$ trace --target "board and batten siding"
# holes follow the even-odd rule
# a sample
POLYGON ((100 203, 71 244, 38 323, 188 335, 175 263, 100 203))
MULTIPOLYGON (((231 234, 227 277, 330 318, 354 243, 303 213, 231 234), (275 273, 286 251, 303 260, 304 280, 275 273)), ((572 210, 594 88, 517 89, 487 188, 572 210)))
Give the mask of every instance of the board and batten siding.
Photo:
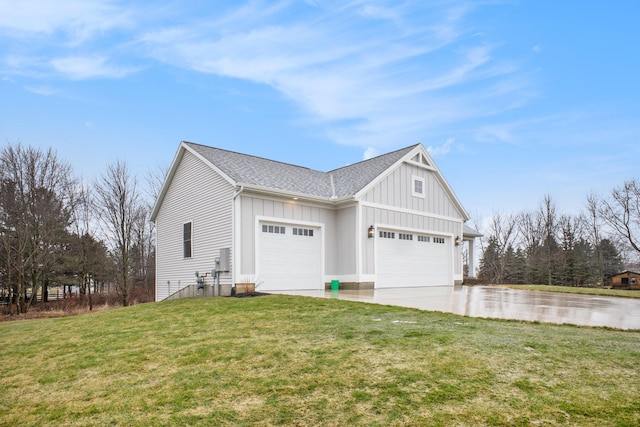
POLYGON ((333 244, 331 250, 327 250, 328 254, 327 259, 333 258, 333 262, 327 269, 327 274, 336 276, 335 278, 350 282, 356 281, 357 267, 357 234, 366 234, 366 230, 358 230, 357 219, 357 206, 353 206, 340 208, 335 211, 336 225, 333 229, 334 233, 331 237, 333 244))
POLYGON ((422 212, 428 212, 432 214, 447 217, 462 219, 462 215, 453 202, 450 196, 438 178, 435 172, 412 164, 405 163, 382 179, 361 198, 363 202, 380 205, 392 206, 398 208, 422 212), (424 179, 425 198, 412 196, 413 177, 418 177, 424 179))
MULTIPOLYGON (((156 300, 159 301, 187 286, 196 284, 195 272, 206 273, 213 269, 221 248, 232 248, 232 203, 234 187, 201 160, 189 151, 185 151, 159 209, 156 219, 157 234, 156 275, 156 300), (183 223, 192 222, 192 258, 183 258, 183 223)), ((220 284, 231 284, 233 276, 229 273, 220 275, 220 284)), ((205 280, 205 285, 214 285, 210 273, 205 280)), ((230 255, 232 264, 234 255, 232 250, 230 255)))
MULTIPOLYGON (((403 163, 402 165, 384 177, 372 188, 361 197, 362 209, 362 219, 365 224, 373 225, 411 232, 422 232, 436 236, 440 235, 450 237, 452 246, 456 236, 462 237, 463 225, 463 214, 458 208, 434 171, 413 164, 403 163), (412 196, 413 177, 418 177, 424 180, 424 198, 412 196)), ((375 275, 375 239, 369 239, 363 235, 361 242, 363 250, 362 273, 366 275, 375 275)), ((454 280, 462 280, 462 261, 461 246, 453 246, 453 258, 454 280)))
MULTIPOLYGON (((353 230, 345 230, 350 226, 341 224, 338 228, 336 221, 336 210, 308 204, 295 200, 272 198, 247 192, 240 195, 241 224, 239 228, 241 253, 240 270, 240 276, 236 280, 240 282, 256 280, 256 249, 256 217, 291 223, 302 222, 323 224, 323 228, 325 243, 325 276, 338 274, 343 271, 355 272, 355 240, 353 236, 353 230), (346 246, 342 247, 343 240, 346 246), (341 259, 338 250, 342 255, 341 259)), ((347 217, 349 223, 355 223, 355 207, 347 212, 341 212, 340 215, 347 217)))

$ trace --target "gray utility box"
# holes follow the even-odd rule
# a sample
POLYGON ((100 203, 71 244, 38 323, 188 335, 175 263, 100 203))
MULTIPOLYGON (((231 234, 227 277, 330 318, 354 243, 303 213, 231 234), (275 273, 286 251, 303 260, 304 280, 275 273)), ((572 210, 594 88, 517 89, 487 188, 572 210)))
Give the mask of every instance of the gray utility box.
POLYGON ((221 248, 220 250, 218 271, 221 272, 229 272, 230 270, 230 248, 221 248))

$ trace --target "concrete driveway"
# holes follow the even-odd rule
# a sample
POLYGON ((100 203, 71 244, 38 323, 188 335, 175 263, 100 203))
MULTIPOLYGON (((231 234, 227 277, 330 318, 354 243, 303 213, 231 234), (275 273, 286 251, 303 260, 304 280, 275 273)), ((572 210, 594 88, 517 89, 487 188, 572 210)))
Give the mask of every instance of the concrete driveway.
POLYGON ((549 323, 608 327, 622 329, 640 329, 640 299, 567 294, 563 293, 531 291, 482 286, 458 286, 453 287, 401 288, 358 291, 343 290, 335 291, 293 291, 281 292, 288 294, 341 299, 453 313, 467 316, 534 321, 549 323))

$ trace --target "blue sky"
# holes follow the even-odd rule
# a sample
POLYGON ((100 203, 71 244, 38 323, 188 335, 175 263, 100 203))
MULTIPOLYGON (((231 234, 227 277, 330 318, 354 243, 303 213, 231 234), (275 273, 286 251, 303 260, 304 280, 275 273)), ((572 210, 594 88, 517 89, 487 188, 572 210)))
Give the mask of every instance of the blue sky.
POLYGON ((537 209, 545 195, 551 195, 562 212, 579 213, 589 192, 605 193, 636 175, 640 153, 640 28, 640 2, 627 0, 570 2, 530 1, 241 1, 199 1, 35 0, 20 2, 0 0, 0 140, 56 149, 60 157, 70 162, 76 174, 92 179, 118 158, 127 161, 140 177, 170 163, 181 139, 306 166, 325 171, 420 142, 426 146, 466 209, 475 217, 537 209))

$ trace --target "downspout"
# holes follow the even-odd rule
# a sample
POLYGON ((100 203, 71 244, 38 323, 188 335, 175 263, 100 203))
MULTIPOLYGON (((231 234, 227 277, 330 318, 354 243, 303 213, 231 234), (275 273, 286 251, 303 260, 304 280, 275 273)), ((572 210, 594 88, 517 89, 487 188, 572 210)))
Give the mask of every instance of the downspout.
POLYGON ((232 254, 233 259, 232 278, 232 282, 233 290, 235 290, 236 276, 236 272, 239 266, 239 251, 237 250, 238 246, 236 228, 238 225, 236 219, 236 200, 240 194, 244 191, 244 186, 240 185, 238 189, 234 193, 232 199, 232 247, 233 245, 232 254))

